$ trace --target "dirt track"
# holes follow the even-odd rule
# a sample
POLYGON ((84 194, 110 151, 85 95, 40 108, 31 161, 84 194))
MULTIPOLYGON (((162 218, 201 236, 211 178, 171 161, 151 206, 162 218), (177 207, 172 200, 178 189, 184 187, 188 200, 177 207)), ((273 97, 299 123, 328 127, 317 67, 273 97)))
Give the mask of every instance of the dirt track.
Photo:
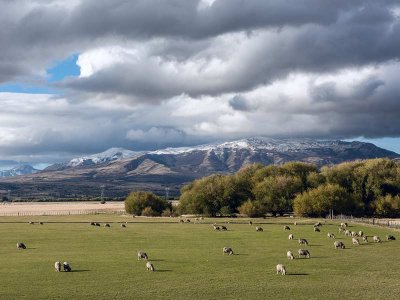
POLYGON ((124 210, 124 202, 110 202, 103 204, 98 203, 100 202, 53 202, 49 203, 41 202, 40 203, 36 202, 26 203, 22 203, 0 204, 0 216, 17 215, 45 215, 86 214, 94 213, 99 212, 118 212, 124 210))

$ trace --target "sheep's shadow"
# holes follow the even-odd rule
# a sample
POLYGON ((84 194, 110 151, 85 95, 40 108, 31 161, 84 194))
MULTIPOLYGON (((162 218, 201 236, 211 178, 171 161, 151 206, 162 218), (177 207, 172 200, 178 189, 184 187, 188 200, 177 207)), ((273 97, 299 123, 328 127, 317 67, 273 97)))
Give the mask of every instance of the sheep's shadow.
POLYGON ((237 253, 233 255, 242 256, 249 256, 249 254, 241 253, 237 253))
POLYGON ((79 269, 78 270, 74 270, 70 271, 75 273, 76 272, 88 272, 92 270, 83 269, 79 269))
POLYGON ((149 261, 156 262, 161 262, 166 260, 163 259, 152 259, 149 261))
POLYGON ((314 247, 319 247, 323 245, 317 244, 311 244, 307 246, 314 247))
POLYGON ((155 270, 155 272, 172 272, 172 270, 165 270, 161 269, 159 270, 155 270))
POLYGON ((288 274, 285 275, 289 276, 307 276, 310 274, 306 273, 292 273, 288 274))

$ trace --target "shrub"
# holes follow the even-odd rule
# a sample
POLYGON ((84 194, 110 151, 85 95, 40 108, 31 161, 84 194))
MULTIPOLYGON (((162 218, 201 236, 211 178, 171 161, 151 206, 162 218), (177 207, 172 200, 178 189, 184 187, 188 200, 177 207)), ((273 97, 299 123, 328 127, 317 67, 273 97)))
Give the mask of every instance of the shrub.
POLYGON ((172 215, 172 210, 169 208, 165 208, 167 209, 164 209, 161 215, 161 216, 166 217, 171 217, 172 215))
POLYGON ((239 213, 245 215, 249 217, 259 217, 263 216, 263 211, 261 207, 258 202, 249 200, 248 200, 242 204, 238 209, 239 213))
POLYGON ((160 215, 164 209, 168 207, 168 203, 164 200, 155 195, 156 194, 140 191, 138 192, 132 192, 125 200, 125 209, 127 213, 137 215, 141 215, 143 210, 149 206, 156 214, 160 215))

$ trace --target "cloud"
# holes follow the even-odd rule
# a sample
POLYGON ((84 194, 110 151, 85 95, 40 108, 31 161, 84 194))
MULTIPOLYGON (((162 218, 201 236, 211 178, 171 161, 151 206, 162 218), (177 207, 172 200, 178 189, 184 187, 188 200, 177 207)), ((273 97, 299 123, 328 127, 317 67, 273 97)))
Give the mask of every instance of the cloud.
POLYGON ((400 22, 398 1, 384 0, 325 1, 311 0, 266 1, 262 0, 163 0, 63 1, 0 1, 0 82, 42 83, 61 91, 61 95, 39 95, 0 93, 0 158, 32 161, 59 160, 86 153, 98 152, 116 146, 139 150, 170 146, 181 146, 250 136, 339 138, 400 136, 399 116, 400 42, 400 22), (81 75, 54 83, 47 82, 46 71, 57 61, 62 60, 76 53, 81 75))

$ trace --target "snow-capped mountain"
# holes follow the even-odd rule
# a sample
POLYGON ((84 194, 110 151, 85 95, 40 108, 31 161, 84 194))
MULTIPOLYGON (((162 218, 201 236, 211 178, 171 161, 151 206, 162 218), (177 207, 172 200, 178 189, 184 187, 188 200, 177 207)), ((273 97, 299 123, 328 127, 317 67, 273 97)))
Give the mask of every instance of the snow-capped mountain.
POLYGON ((311 163, 320 166, 358 159, 365 159, 385 157, 393 159, 400 158, 399 154, 380 148, 370 143, 335 141, 323 141, 307 139, 284 139, 251 138, 234 141, 179 148, 170 148, 153 151, 138 152, 117 148, 113 148, 101 153, 83 156, 62 164, 53 165, 35 174, 0 180, 0 188, 6 188, 11 183, 15 186, 22 186, 18 190, 21 195, 35 191, 41 196, 54 194, 62 191, 66 197, 85 197, 89 195, 98 195, 100 186, 104 184, 107 188, 107 195, 118 196, 124 196, 132 190, 149 190, 162 194, 166 186, 171 189, 171 194, 178 195, 181 185, 194 179, 216 173, 232 173, 249 164, 260 163, 265 165, 280 164, 291 161, 301 161, 311 163))
POLYGON ((23 164, 12 168, 12 169, 0 171, 0 177, 11 177, 23 175, 38 173, 36 172, 40 171, 27 164, 23 164))
POLYGON ((46 168, 46 170, 58 170, 68 168, 78 167, 85 166, 93 166, 101 164, 104 164, 123 159, 140 155, 143 152, 137 152, 129 150, 122 148, 110 148, 100 153, 74 158, 68 162, 55 164, 46 168))

